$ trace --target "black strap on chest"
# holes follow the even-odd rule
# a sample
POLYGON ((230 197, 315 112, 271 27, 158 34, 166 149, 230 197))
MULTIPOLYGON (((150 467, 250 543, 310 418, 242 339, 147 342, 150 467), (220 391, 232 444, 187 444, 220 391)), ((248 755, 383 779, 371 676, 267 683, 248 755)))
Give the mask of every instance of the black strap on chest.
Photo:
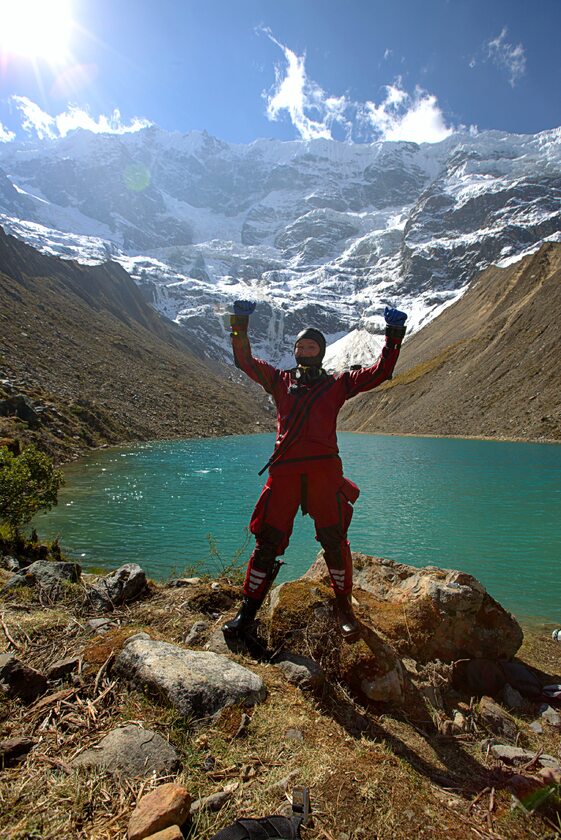
POLYGON ((322 379, 316 387, 312 389, 301 398, 299 404, 294 412, 294 416, 292 422, 278 446, 265 466, 259 471, 258 475, 261 475, 284 455, 289 447, 297 441, 298 437, 302 430, 305 421, 314 403, 322 396, 326 393, 335 381, 333 376, 327 375, 325 379, 322 379))

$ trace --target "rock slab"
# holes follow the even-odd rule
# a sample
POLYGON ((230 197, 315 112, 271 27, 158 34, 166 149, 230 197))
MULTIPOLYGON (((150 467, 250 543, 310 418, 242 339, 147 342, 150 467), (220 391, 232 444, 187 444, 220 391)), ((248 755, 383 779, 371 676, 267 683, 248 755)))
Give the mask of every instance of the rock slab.
POLYGON ((210 652, 188 650, 166 642, 139 639, 128 643, 118 655, 112 671, 147 693, 158 698, 162 698, 186 716, 202 719, 212 716, 222 708, 233 704, 253 705, 263 700, 267 693, 261 677, 222 655, 210 652))
POLYGON ((74 767, 99 767, 113 773, 131 777, 140 777, 154 774, 161 776, 174 774, 181 769, 180 759, 173 747, 158 733, 131 724, 111 731, 99 743, 96 747, 87 750, 77 756, 73 763, 74 767))
POLYGON ((191 797, 186 788, 176 784, 170 783, 158 787, 141 798, 131 816, 128 826, 128 840, 144 840, 154 834, 174 826, 181 826, 190 815, 191 797))

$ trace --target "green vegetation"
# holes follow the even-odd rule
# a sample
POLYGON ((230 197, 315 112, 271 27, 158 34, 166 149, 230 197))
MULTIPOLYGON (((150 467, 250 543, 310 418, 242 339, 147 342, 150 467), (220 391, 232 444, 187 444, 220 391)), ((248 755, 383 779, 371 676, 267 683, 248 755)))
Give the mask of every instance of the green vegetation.
POLYGON ((30 523, 34 515, 42 510, 50 510, 57 502, 58 491, 64 481, 62 472, 54 468, 52 460, 33 445, 28 445, 19 455, 15 455, 6 447, 0 447, 0 524, 6 527, 10 538, 17 539, 21 529, 30 523))

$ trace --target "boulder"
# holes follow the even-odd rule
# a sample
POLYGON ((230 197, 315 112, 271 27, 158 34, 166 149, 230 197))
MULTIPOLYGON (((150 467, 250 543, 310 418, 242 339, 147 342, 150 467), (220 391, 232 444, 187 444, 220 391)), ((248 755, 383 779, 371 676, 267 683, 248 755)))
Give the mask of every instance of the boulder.
POLYGON ((346 684, 353 692, 368 700, 387 703, 401 703, 404 698, 404 670, 392 647, 381 637, 367 620, 361 620, 361 639, 352 645, 344 642, 340 633, 334 609, 334 597, 331 589, 324 585, 301 580, 283 584, 272 591, 268 612, 264 619, 269 649, 285 649, 296 655, 311 657, 321 668, 328 679, 346 684))
POLYGON ((161 641, 139 639, 130 642, 119 652, 113 667, 113 672, 152 696, 166 700, 183 715, 199 719, 210 717, 224 707, 235 704, 252 705, 263 700, 267 694, 263 682, 259 676, 224 656, 210 652, 189 650, 161 641))
POLYGON ((25 585, 37 587, 48 595, 51 599, 55 600, 63 594, 63 582, 76 583, 80 580, 81 568, 79 564, 71 562, 61 561, 38 560, 21 569, 6 583, 5 589, 10 589, 25 585))
POLYGON ((88 590, 87 597, 91 606, 100 610, 111 610, 116 607, 134 600, 142 594, 146 588, 147 584, 145 573, 138 564, 131 563, 124 565, 114 572, 102 578, 88 590))
POLYGON ((98 767, 113 773, 131 777, 139 777, 153 775, 164 776, 176 773, 181 769, 181 762, 174 748, 158 733, 131 724, 112 730, 94 747, 85 751, 77 756, 71 764, 75 767, 98 767))
POLYGON ((181 826, 190 815, 191 797, 186 788, 176 784, 170 783, 159 786, 141 798, 131 816, 128 825, 128 840, 143 840, 158 832, 173 826, 181 826))
MULTIPOLYGON (((523 633, 516 619, 491 597, 477 579, 464 572, 433 567, 418 568, 358 553, 353 553, 355 594, 376 628, 389 638, 398 653, 425 662, 437 659, 448 661, 464 658, 508 659, 515 655, 523 640, 523 633)), ((303 580, 327 582, 328 578, 323 554, 322 552, 304 576, 303 580)))
POLYGON ((26 703, 31 703, 47 690, 47 680, 45 676, 35 669, 23 663, 11 654, 1 654, 0 659, 0 688, 9 698, 17 698, 26 703))

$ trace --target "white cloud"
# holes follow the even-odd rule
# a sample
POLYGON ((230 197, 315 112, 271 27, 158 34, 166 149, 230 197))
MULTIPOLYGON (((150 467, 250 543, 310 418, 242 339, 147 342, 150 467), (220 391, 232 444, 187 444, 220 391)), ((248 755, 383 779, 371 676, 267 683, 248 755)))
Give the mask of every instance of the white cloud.
POLYGON ((510 86, 514 87, 518 80, 525 74, 526 68, 526 59, 525 50, 521 42, 515 46, 506 41, 508 30, 506 25, 497 37, 493 39, 486 44, 488 57, 493 60, 496 65, 506 70, 508 74, 510 86))
POLYGON ((364 103, 361 114, 362 120, 368 123, 383 140, 423 142, 433 143, 441 141, 453 133, 453 129, 447 126, 435 96, 417 86, 413 96, 404 91, 398 78, 397 83, 386 87, 386 97, 380 105, 370 102, 364 103))
POLYGON ((71 106, 65 111, 53 117, 43 110, 35 103, 23 96, 12 96, 11 100, 22 116, 22 127, 27 133, 34 134, 40 139, 53 139, 66 136, 70 131, 81 128, 97 133, 107 133, 122 134, 135 132, 152 124, 149 120, 134 117, 129 124, 122 124, 120 111, 116 108, 110 116, 100 115, 96 120, 85 110, 76 106, 71 106))
MULTIPOLYGON (((362 141, 385 140, 405 140, 417 142, 438 142, 451 134, 455 130, 447 125, 435 96, 418 87, 412 96, 404 90, 400 78, 385 88, 385 98, 379 105, 372 101, 356 102, 344 96, 330 96, 316 83, 307 76, 305 66, 305 55, 299 56, 275 39, 269 29, 261 29, 282 51, 287 65, 275 68, 276 79, 272 91, 265 95, 267 103, 267 116, 272 120, 277 120, 286 113, 302 139, 333 138, 333 131, 342 132, 348 141, 359 137, 362 141)), ((385 59, 391 51, 386 50, 385 59)))
POLYGON ((263 32, 283 51, 287 65, 284 72, 277 66, 275 70, 276 81, 272 94, 267 97, 267 116, 274 121, 278 120, 282 112, 286 111, 301 137, 306 140, 322 138, 331 139, 331 126, 335 123, 341 123, 345 128, 349 127, 345 115, 348 102, 344 96, 340 97, 327 96, 321 87, 307 77, 305 69, 305 56, 298 56, 291 50, 276 40, 267 28, 263 32))
POLYGON ((15 133, 11 131, 4 127, 0 121, 0 143, 4 143, 9 142, 15 139, 15 133))
POLYGON ((393 54, 393 50, 386 48, 385 52, 384 53, 384 60, 388 60, 393 54))

